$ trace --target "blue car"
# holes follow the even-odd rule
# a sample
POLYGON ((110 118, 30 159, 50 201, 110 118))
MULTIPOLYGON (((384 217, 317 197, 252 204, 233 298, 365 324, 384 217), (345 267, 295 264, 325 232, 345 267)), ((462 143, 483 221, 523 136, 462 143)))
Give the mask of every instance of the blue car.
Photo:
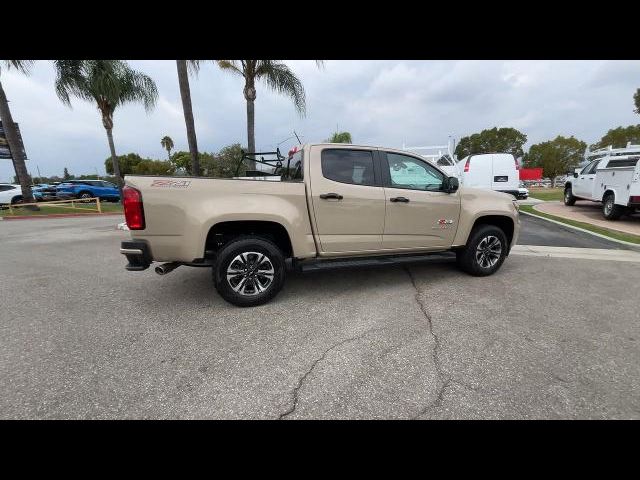
POLYGON ((36 184, 32 186, 32 192, 33 196, 36 201, 42 201, 57 200, 57 193, 55 185, 43 184, 36 184))
POLYGON ((56 187, 57 197, 61 199, 80 199, 97 197, 104 201, 118 202, 120 198, 118 187, 112 183, 100 180, 67 180, 56 187))

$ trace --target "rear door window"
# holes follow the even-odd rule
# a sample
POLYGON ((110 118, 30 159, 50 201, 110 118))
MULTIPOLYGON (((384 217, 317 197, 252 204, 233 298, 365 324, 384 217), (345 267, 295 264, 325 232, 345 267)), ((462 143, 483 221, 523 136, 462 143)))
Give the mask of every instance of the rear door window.
POLYGON ((371 186, 375 186, 375 179, 373 153, 367 150, 331 149, 323 149, 321 155, 321 167, 323 176, 327 179, 342 183, 371 186))

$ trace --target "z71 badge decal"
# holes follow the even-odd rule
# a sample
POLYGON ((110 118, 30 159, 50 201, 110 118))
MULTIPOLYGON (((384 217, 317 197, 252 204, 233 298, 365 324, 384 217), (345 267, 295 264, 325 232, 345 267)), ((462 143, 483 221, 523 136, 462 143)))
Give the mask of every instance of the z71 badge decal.
POLYGON ((172 188, 188 188, 191 182, 192 181, 186 180, 154 180, 151 185, 151 187, 172 188))
POLYGON ((441 218, 436 221, 436 226, 433 226, 432 229, 447 229, 449 225, 453 225, 454 221, 450 219, 441 218))

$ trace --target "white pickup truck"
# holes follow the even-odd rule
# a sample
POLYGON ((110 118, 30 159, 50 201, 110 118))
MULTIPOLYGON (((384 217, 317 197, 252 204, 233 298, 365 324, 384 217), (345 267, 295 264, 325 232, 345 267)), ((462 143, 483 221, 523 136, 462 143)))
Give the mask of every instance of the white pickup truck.
POLYGON ((640 145, 633 145, 629 144, 624 148, 615 149, 610 146, 606 148, 587 153, 584 158, 592 160, 580 170, 576 169, 572 177, 566 181, 564 192, 564 205, 573 206, 577 200, 587 200, 603 203, 603 216, 609 220, 616 220, 626 213, 634 213, 640 206, 640 145))

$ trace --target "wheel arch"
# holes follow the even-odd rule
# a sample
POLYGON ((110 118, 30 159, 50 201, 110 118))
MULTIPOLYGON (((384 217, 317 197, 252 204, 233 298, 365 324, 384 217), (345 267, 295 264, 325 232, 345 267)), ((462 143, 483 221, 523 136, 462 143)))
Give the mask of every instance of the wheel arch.
POLYGON ((293 248, 291 240, 291 236, 285 225, 278 222, 266 220, 231 220, 218 222, 211 226, 207 234, 205 245, 205 256, 217 251, 234 239, 246 235, 253 235, 267 239, 273 242, 282 252, 285 257, 289 257, 293 256, 293 248))
POLYGON ((616 192, 615 190, 611 188, 607 188, 603 193, 601 201, 604 202, 605 199, 609 194, 614 195, 614 200, 616 196, 616 192))
POLYGON ((503 215, 482 215, 475 219, 467 237, 465 244, 476 228, 477 228, 481 225, 491 225, 500 228, 504 233, 510 246, 512 245, 515 229, 515 225, 513 220, 511 217, 503 215))

